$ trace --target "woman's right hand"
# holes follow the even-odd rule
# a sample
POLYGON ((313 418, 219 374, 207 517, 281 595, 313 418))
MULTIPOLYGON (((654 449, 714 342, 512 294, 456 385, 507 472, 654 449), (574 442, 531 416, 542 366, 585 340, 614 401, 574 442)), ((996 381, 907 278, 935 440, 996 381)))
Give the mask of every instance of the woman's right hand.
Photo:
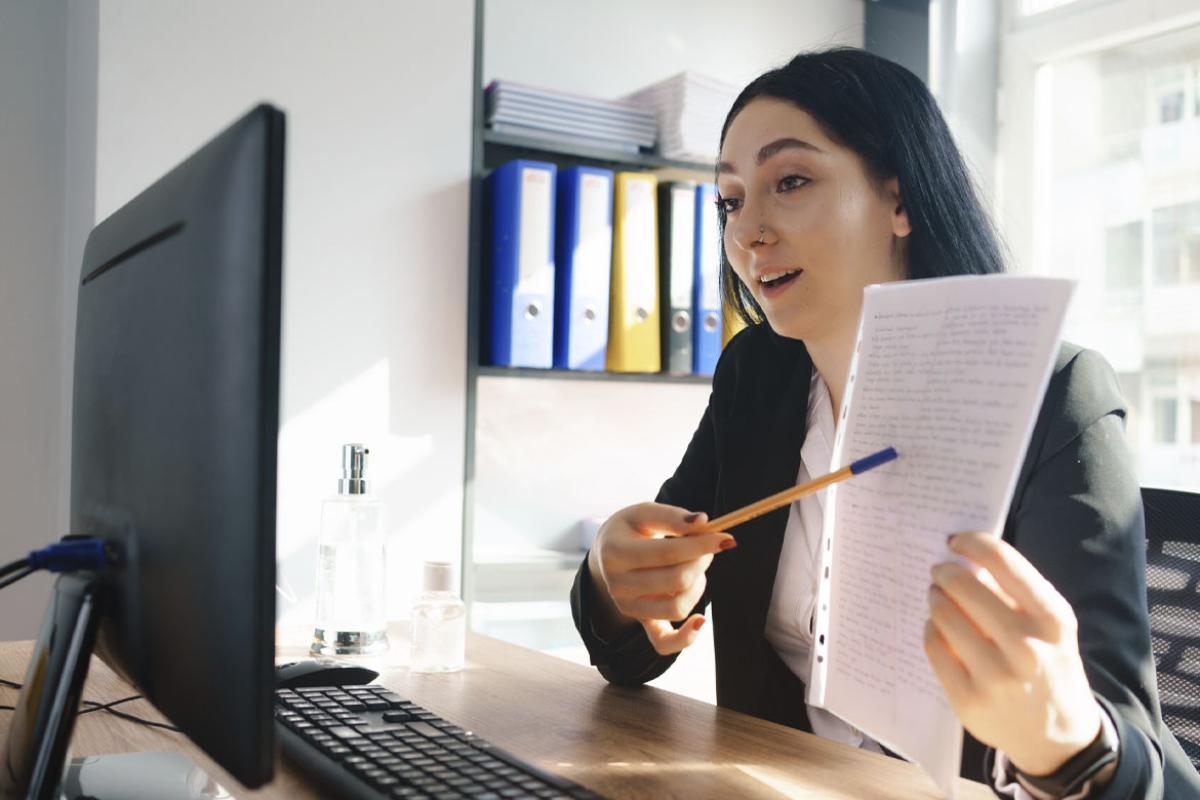
POLYGON ((704 623, 703 614, 690 614, 706 589, 706 571, 716 553, 736 546, 735 538, 726 533, 700 533, 707 519, 705 514, 656 503, 642 503, 624 509, 614 514, 601 526, 589 555, 589 569, 603 609, 599 609, 598 629, 614 633, 636 623, 642 624, 656 652, 663 655, 680 652, 693 642, 704 623), (687 619, 677 630, 670 622, 687 619))

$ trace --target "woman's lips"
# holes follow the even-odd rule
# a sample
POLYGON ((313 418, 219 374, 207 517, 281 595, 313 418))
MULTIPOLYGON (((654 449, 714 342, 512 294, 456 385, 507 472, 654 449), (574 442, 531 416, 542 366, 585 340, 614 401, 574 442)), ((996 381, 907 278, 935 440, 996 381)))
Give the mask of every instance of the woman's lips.
POLYGON ((774 299, 784 292, 803 274, 803 270, 797 270, 796 272, 778 279, 769 283, 759 283, 760 294, 767 299, 774 299))

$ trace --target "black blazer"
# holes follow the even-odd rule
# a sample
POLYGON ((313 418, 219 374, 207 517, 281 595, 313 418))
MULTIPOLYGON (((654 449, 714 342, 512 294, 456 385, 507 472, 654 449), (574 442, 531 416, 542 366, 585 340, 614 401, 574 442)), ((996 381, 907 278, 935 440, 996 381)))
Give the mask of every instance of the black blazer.
MULTIPOLYGON (((1200 779, 1161 720, 1151 648, 1145 585, 1145 540, 1139 487, 1123 436, 1125 407, 1113 373, 1100 356, 1072 345, 1062 346, 1021 470, 1003 535, 1069 600, 1078 618, 1080 646, 1091 688, 1115 720, 1121 743, 1119 768, 1100 798, 1159 798, 1181 798, 1200 797, 1200 779)), ((675 474, 663 484, 656 501, 718 516, 795 484, 806 427, 807 400, 813 366, 802 342, 779 336, 763 323, 741 332, 727 345, 716 369, 709 404, 675 474)), ((737 532, 738 547, 715 558, 707 574, 707 590, 696 610, 711 602, 718 705, 809 731, 802 680, 792 673, 765 639, 764 629, 788 515, 786 507, 746 523, 737 532)), ((585 557, 570 595, 574 619, 593 663, 608 681, 624 685, 642 684, 665 672, 676 656, 658 656, 640 626, 612 643, 602 640, 591 626, 591 581, 585 557)), ((964 743, 963 776, 990 784, 991 751, 968 734, 964 743)))

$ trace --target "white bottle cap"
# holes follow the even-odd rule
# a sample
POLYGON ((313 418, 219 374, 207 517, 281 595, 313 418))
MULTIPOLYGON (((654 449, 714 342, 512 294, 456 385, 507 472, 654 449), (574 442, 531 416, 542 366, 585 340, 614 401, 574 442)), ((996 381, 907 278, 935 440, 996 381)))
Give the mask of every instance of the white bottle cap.
POLYGON ((423 592, 454 592, 455 575, 453 563, 439 561, 425 561, 423 567, 423 592))

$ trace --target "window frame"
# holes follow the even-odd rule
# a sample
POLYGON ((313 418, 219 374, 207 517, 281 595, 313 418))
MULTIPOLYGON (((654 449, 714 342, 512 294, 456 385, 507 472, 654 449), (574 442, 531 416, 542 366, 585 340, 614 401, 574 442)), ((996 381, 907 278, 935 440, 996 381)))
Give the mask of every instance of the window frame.
POLYGON ((1056 61, 1130 43, 1200 23, 1200 10, 1194 0, 1159 0, 1153 4, 1140 0, 1082 0, 1030 16, 1020 15, 1016 0, 1011 0, 1003 5, 998 102, 997 172, 995 206, 1017 271, 1045 271, 1046 265, 1036 262, 1037 245, 1044 239, 1049 211, 1039 182, 1046 173, 1040 161, 1038 142, 1050 134, 1044 118, 1039 126, 1037 107, 1045 96, 1045 79, 1037 77, 1042 66, 1056 61))

